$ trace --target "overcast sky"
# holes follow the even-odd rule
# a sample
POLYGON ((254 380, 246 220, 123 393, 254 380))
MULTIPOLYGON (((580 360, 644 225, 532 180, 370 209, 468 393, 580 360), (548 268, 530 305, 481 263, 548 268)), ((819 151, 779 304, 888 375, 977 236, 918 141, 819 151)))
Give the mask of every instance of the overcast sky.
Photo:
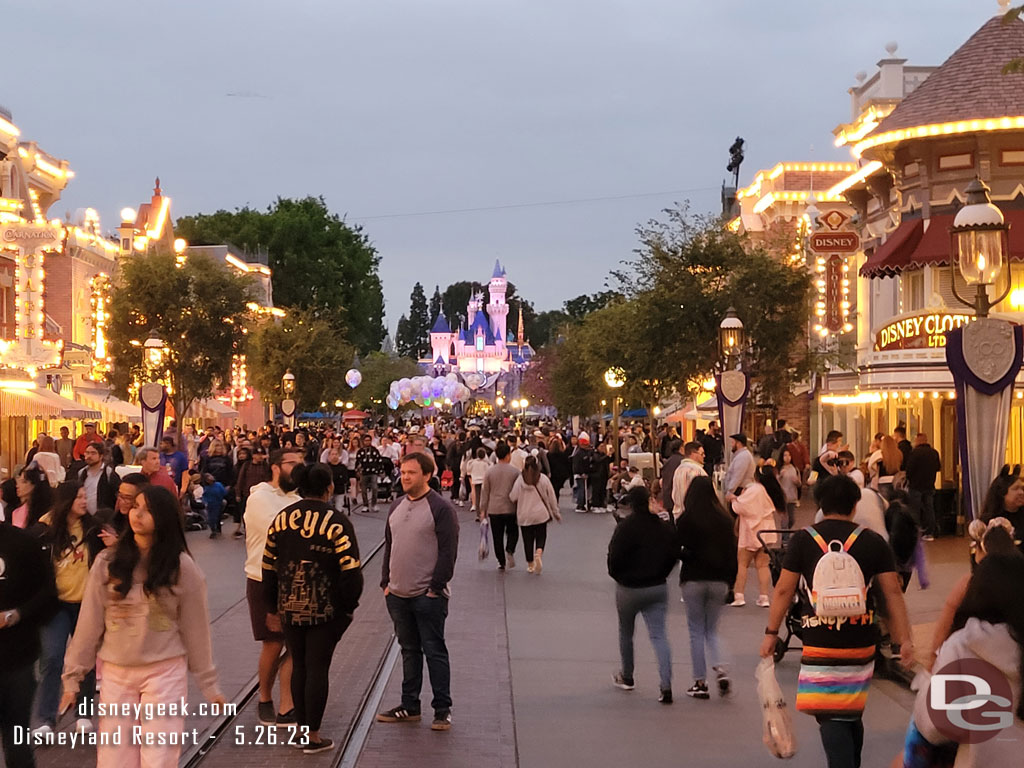
POLYGON ((323 195, 331 209, 363 225, 380 253, 390 329, 406 309, 411 285, 488 279, 496 257, 507 265, 508 276, 539 309, 555 308, 566 298, 602 289, 605 277, 635 246, 634 228, 677 200, 690 199, 697 210, 717 210, 729 143, 740 134, 748 147, 742 181, 779 161, 847 159, 832 143, 831 129, 850 118, 848 90, 858 69, 873 73, 890 40, 912 64, 939 64, 997 10, 996 0, 872 0, 841 4, 807 0, 413 0, 317 1, 207 0, 58 2, 39 0, 10 9, 4 46, 8 69, 2 101, 27 139, 69 162, 76 175, 51 215, 91 205, 100 211, 106 229, 116 226, 120 208, 147 200, 157 174, 177 216, 251 204, 262 209, 277 196, 323 195))

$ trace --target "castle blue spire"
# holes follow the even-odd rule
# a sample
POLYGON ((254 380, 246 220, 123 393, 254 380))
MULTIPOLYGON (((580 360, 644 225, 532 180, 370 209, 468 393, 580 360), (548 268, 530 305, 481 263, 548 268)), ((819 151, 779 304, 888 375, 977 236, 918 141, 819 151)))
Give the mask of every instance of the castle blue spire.
POLYGON ((500 261, 496 259, 494 270, 492 274, 492 278, 496 278, 505 277, 505 269, 501 266, 500 261))
POLYGON ((452 332, 442 311, 438 316, 430 332, 431 333, 442 333, 447 334, 452 332))

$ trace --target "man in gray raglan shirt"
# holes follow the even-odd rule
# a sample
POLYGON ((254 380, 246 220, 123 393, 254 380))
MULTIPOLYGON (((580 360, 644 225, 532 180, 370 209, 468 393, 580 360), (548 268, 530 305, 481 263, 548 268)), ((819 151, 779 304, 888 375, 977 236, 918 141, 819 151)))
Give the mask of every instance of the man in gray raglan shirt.
POLYGON ((430 454, 416 452, 405 455, 401 463, 401 482, 405 494, 392 504, 386 524, 381 584, 403 657, 402 704, 377 715, 376 721, 390 723, 420 720, 420 696, 425 656, 432 688, 434 717, 431 729, 447 731, 451 725, 450 665, 444 632, 450 594, 447 585, 453 575, 457 552, 459 525, 451 503, 427 485, 436 468, 430 454))
POLYGON ((511 464, 511 446, 506 442, 502 441, 496 444, 495 452, 498 462, 487 470, 480 496, 480 520, 489 517, 493 540, 494 552, 501 570, 515 567, 514 554, 519 538, 519 530, 517 522, 517 505, 511 498, 511 492, 516 480, 521 475, 520 470, 511 464))

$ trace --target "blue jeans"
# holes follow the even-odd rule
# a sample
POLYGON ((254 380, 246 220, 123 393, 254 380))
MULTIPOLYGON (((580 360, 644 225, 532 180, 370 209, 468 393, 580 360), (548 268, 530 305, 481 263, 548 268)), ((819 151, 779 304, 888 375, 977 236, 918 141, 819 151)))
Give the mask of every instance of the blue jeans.
POLYGON ((619 641, 622 666, 621 673, 628 680, 632 680, 634 669, 634 640, 635 620, 638 613, 642 614, 658 661, 660 684, 662 690, 671 690, 671 652, 666 632, 666 619, 668 595, 667 585, 663 583, 652 587, 632 588, 616 585, 616 604, 619 621, 619 641))
POLYGON ((444 626, 448 611, 448 598, 443 596, 429 597, 425 594, 417 597, 404 598, 389 594, 386 598, 386 603, 401 650, 403 662, 402 706, 411 712, 420 712, 420 695, 423 678, 423 662, 425 656, 433 694, 432 706, 435 712, 450 709, 452 704, 450 689, 450 663, 444 635, 444 626))
MULTIPOLYGON (((60 601, 57 611, 49 623, 43 627, 41 636, 42 644, 42 651, 40 659, 40 670, 41 676, 37 709, 38 718, 41 722, 52 726, 56 724, 59 701, 61 693, 61 678, 67 644, 75 629, 81 607, 81 603, 72 603, 60 601)), ((79 690, 77 703, 80 707, 87 700, 94 699, 96 694, 96 681, 95 670, 91 670, 84 678, 79 690)))
POLYGON ((589 480, 584 476, 577 476, 576 481, 575 492, 577 509, 589 508, 588 497, 588 492, 589 480))
POLYGON ((724 661, 717 629, 721 611, 730 586, 722 582, 702 581, 689 581, 682 584, 682 592, 685 603, 690 640, 690 652, 694 678, 700 680, 707 680, 707 667, 705 653, 705 644, 709 653, 713 667, 723 666, 724 661))

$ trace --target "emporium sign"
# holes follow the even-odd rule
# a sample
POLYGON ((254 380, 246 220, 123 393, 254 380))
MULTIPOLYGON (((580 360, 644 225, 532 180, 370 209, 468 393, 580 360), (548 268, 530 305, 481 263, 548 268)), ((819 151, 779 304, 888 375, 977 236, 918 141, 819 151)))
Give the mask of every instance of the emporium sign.
POLYGON ((944 347, 946 343, 945 332, 962 327, 975 319, 974 315, 937 312, 933 313, 905 316, 895 319, 878 331, 874 348, 877 351, 934 348, 944 347))

